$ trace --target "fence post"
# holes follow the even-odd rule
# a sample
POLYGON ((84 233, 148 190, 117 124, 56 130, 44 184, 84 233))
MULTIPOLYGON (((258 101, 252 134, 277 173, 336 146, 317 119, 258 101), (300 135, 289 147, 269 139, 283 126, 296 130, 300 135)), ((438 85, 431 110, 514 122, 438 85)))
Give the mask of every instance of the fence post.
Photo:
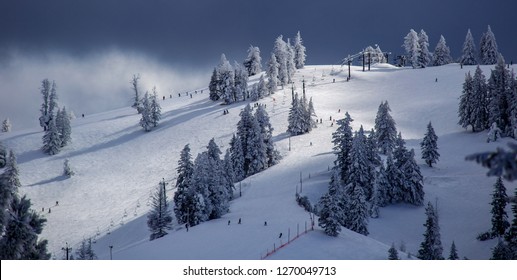
POLYGON ((288 228, 288 242, 286 243, 290 243, 290 228, 288 228))

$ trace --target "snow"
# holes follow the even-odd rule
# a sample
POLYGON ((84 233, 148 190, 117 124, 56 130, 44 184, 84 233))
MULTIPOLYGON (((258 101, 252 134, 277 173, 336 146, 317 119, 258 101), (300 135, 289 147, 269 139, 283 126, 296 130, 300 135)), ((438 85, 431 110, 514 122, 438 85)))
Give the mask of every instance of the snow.
MULTIPOLYGON (((476 236, 490 228, 490 195, 496 178, 485 177, 487 170, 472 162, 465 161, 465 156, 477 152, 494 150, 512 140, 503 139, 490 143, 486 142, 486 131, 473 134, 462 129, 457 123, 457 108, 465 73, 475 71, 475 66, 461 67, 457 64, 421 69, 397 68, 387 64, 372 65, 371 71, 362 72, 362 67, 352 67, 352 80, 346 83, 347 68, 307 65, 294 74, 295 92, 302 92, 302 79, 306 81, 307 98, 313 97, 316 114, 324 121, 308 134, 292 137, 287 134, 287 117, 291 101, 291 89, 287 87, 259 101, 265 105, 274 128, 273 139, 283 158, 278 165, 236 184, 236 199, 230 203, 230 212, 219 219, 205 222, 188 230, 176 223, 167 236, 150 242, 146 222, 150 195, 163 177, 170 189, 174 184, 177 163, 181 149, 189 143, 194 157, 205 148, 213 136, 222 151, 226 149, 246 102, 223 106, 208 99, 208 90, 192 92, 192 97, 185 95, 159 100, 162 107, 162 120, 155 129, 147 133, 138 124, 140 117, 133 108, 123 108, 72 120, 72 141, 55 156, 45 155, 41 150, 43 133, 39 127, 0 134, 0 140, 17 154, 20 171, 21 192, 31 198, 34 208, 48 220, 41 237, 49 240, 49 248, 54 258, 61 259, 65 242, 77 249, 83 238, 95 237, 94 249, 99 258, 110 259, 110 245, 113 259, 260 259, 273 249, 287 242, 288 231, 292 238, 311 224, 310 215, 295 203, 295 192, 300 189, 300 171, 303 179, 303 192, 314 204, 326 190, 335 156, 332 152, 332 134, 338 126, 332 126, 330 119, 340 119, 347 110, 355 121, 351 125, 356 131, 362 124, 367 132, 373 127, 378 105, 387 99, 398 130, 406 140, 408 149, 413 148, 424 179, 425 202, 437 203, 444 255, 448 255, 453 240, 456 244, 460 258, 488 259, 497 241, 477 241, 476 236), (420 143, 429 121, 433 123, 441 156, 436 166, 430 169, 420 157, 420 143), (75 173, 70 179, 62 175, 64 161, 67 157, 75 173), (226 108, 230 114, 222 115, 226 108), (236 224, 240 217, 243 224, 236 224)), ((337 238, 327 237, 316 223, 315 230, 301 236, 273 254, 267 259, 386 259, 392 242, 399 248, 402 241, 409 252, 415 256, 423 239, 425 216, 424 208, 401 204, 380 208, 380 217, 369 221, 370 235, 366 237, 344 229, 337 238)), ((514 194, 515 184, 504 182, 509 195, 514 194)), ((491 66, 483 66, 482 70, 488 77, 491 66)), ((259 74, 250 79, 250 84, 257 82, 259 74)), ((172 201, 172 191, 167 194, 172 201)), ((511 216, 509 205, 506 212, 511 216)))

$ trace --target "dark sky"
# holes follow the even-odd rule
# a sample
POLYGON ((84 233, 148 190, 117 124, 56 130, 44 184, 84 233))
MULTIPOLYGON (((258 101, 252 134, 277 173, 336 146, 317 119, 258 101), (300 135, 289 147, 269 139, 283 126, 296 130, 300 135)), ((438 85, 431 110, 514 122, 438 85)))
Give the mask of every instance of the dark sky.
POLYGON ((192 67, 213 67, 218 61, 221 53, 225 53, 230 60, 242 61, 250 44, 260 47, 263 59, 269 56, 274 40, 280 34, 292 38, 299 29, 307 49, 307 64, 336 64, 349 53, 355 53, 368 45, 379 44, 382 50, 401 54, 403 38, 412 27, 417 31, 424 29, 430 37, 430 50, 433 50, 441 33, 445 37, 454 57, 459 56, 467 29, 471 29, 477 45, 481 35, 490 24, 498 42, 500 50, 508 61, 512 59, 517 60, 517 39, 513 17, 517 12, 517 2, 505 0, 447 0, 427 1, 405 0, 388 1, 384 0, 265 0, 255 1, 233 0, 95 0, 81 1, 59 0, 1 0, 0 5, 0 53, 4 58, 7 50, 15 50, 38 56, 50 52, 58 52, 77 57, 84 57, 89 54, 108 49, 137 52, 145 54, 172 65, 188 65, 192 67))

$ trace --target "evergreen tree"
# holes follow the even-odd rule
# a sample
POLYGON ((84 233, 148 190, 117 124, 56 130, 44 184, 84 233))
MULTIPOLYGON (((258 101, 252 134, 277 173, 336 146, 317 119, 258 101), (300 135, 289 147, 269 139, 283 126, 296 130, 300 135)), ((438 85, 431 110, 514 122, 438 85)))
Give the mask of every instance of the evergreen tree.
POLYGON ((266 73, 268 80, 267 89, 268 87, 269 94, 273 94, 277 89, 279 83, 278 76, 278 70, 280 66, 274 53, 271 53, 271 57, 269 61, 268 61, 266 73))
POLYGON ((66 146, 71 140, 71 130, 70 119, 65 107, 64 106, 62 110, 58 110, 56 117, 56 127, 60 136, 61 148, 66 146))
POLYGON ((304 67, 306 58, 306 48, 303 44, 302 37, 301 39, 300 31, 298 31, 296 37, 295 35, 294 44, 294 57, 295 65, 297 69, 301 69, 304 67))
POLYGON ((142 101, 141 108, 141 113, 140 126, 142 126, 146 132, 147 132, 151 131, 152 127, 153 127, 154 123, 152 116, 152 111, 151 102, 152 102, 148 92, 146 92, 142 101))
POLYGON ((226 104, 230 104, 236 101, 235 98, 235 77, 234 70, 224 54, 221 55, 220 63, 217 69, 219 75, 220 97, 226 104))
POLYGON ((380 156, 378 152, 377 140, 376 137, 375 132, 372 127, 366 139, 366 143, 367 157, 372 166, 377 167, 381 165, 382 161, 380 156))
POLYGON ((496 122, 505 135, 509 136, 513 136, 513 130, 511 127, 510 115, 511 115, 509 102, 512 100, 512 94, 510 74, 506 68, 505 62, 503 57, 500 55, 494 70, 492 70, 491 75, 488 81, 488 115, 490 124, 496 122))
POLYGON ((278 64, 278 79, 280 83, 283 87, 285 85, 289 82, 288 63, 288 54, 287 43, 283 40, 283 36, 281 34, 275 41, 273 49, 273 52, 276 58, 276 60, 278 64))
POLYGON ((404 184, 404 177, 402 172, 396 164, 393 159, 390 153, 387 158, 386 165, 386 175, 388 186, 387 184, 389 203, 396 203, 404 201, 404 193, 402 188, 404 184))
POLYGON ((319 226, 323 228, 325 233, 330 236, 338 236, 341 230, 340 220, 342 220, 342 210, 339 206, 338 199, 334 196, 328 193, 326 193, 320 200, 321 209, 320 210, 318 221, 319 226))
POLYGON ((288 117, 288 127, 287 132, 288 132, 293 136, 300 135, 304 133, 305 133, 303 105, 301 103, 299 97, 298 99, 298 94, 295 94, 295 96, 292 102, 288 117))
POLYGON ((373 199, 378 206, 382 207, 387 206, 390 202, 390 188, 391 186, 389 181, 388 180, 388 176, 386 168, 381 163, 381 165, 378 172, 376 173, 376 177, 374 183, 374 197, 373 199))
POLYGON ((266 83, 263 75, 261 75, 257 84, 257 93, 258 99, 262 99, 264 97, 268 94, 268 91, 266 83))
POLYGON ((449 48, 446 44, 445 38, 441 35, 440 39, 435 48, 433 55, 433 66, 439 66, 448 64, 452 62, 452 59, 450 55, 450 50, 449 48))
POLYGON ((174 204, 174 211, 176 219, 179 224, 188 223, 188 216, 190 207, 189 203, 192 202, 192 198, 188 196, 190 195, 190 183, 192 176, 194 167, 193 165, 189 144, 185 145, 180 154, 180 158, 178 161, 178 167, 175 169, 177 170, 176 191, 173 198, 174 204))
POLYGON ((373 184, 375 176, 374 166, 368 158, 368 152, 366 148, 366 138, 362 126, 361 127, 354 137, 349 155, 350 160, 350 164, 348 172, 348 176, 345 180, 346 185, 352 184, 352 188, 362 188, 366 201, 370 201, 373 194, 373 184))
POLYGON ((368 235, 368 206, 365 193, 363 188, 352 183, 347 186, 347 190, 345 192, 349 194, 347 201, 346 213, 347 217, 346 219, 347 223, 346 227, 351 230, 364 235, 368 235))
POLYGON ((512 252, 512 250, 505 242, 500 239, 499 238, 498 244, 493 248, 492 252, 492 256, 489 260, 510 260, 515 259, 514 252, 512 252))
POLYGON ((486 32, 482 36, 480 42, 480 50, 479 52, 480 56, 480 60, 483 64, 488 65, 497 64, 499 54, 495 36, 491 29, 489 24, 486 32))
POLYGON ((159 185, 152 199, 152 208, 150 212, 147 217, 147 224, 151 232, 150 236, 150 240, 160 238, 168 234, 166 231, 172 229, 172 218, 168 205, 166 193, 166 184, 164 179, 159 185))
POLYGON ((40 110, 41 114, 39 118, 40 126, 47 132, 50 121, 53 117, 53 110, 56 106, 56 100, 51 98, 52 92, 53 90, 55 94, 55 82, 51 85, 48 79, 44 79, 42 82, 41 91, 43 98, 43 102, 40 110))
POLYGON ((429 39, 425 31, 422 29, 419 34, 418 37, 419 52, 418 53, 418 65, 420 68, 424 68, 428 65, 431 60, 431 55, 428 49, 429 45, 429 39))
POLYGON ((21 188, 21 184, 19 180, 19 172, 17 164, 16 157, 13 151, 11 150, 6 160, 5 168, 4 172, 0 174, 0 237, 9 219, 9 214, 7 211, 13 199, 18 192, 19 188, 21 188))
POLYGON ((471 113, 469 118, 470 120, 469 122, 472 126, 473 132, 481 131, 489 127, 488 121, 487 100, 487 94, 488 90, 487 86, 486 79, 481 69, 478 64, 471 84, 472 90, 472 96, 468 99, 470 104, 469 108, 471 113))
POLYGON ((334 145, 333 150, 337 157, 336 161, 334 162, 336 167, 339 171, 340 179, 344 181, 348 176, 348 170, 351 163, 350 163, 348 155, 349 155, 351 149, 353 137, 353 132, 351 127, 351 123, 353 120, 350 116, 348 112, 345 113, 345 118, 337 120, 336 123, 338 126, 337 130, 332 134, 332 142, 334 145))
POLYGON ((488 134, 487 138, 487 142, 494 142, 501 138, 502 132, 500 128, 498 127, 496 122, 494 122, 490 128, 488 134))
POLYGON ((377 146, 379 147, 380 153, 386 155, 393 150, 394 144, 397 134, 396 129, 396 125, 394 120, 389 113, 391 110, 387 101, 380 103, 375 121, 375 133, 377 140, 377 146))
POLYGON ((455 244, 453 240, 450 250, 450 253, 448 259, 449 260, 459 260, 459 257, 457 253, 456 245, 455 244))
POLYGON ((472 117, 474 109, 472 101, 474 97, 473 80, 469 71, 465 76, 465 80, 463 84, 463 89, 462 94, 460 97, 458 112, 459 120, 458 124, 465 128, 472 124, 472 117))
POLYGON ((220 81, 219 74, 216 68, 214 68, 210 81, 208 88, 209 90, 209 96, 210 100, 214 101, 218 101, 220 98, 220 81))
POLYGON ((75 173, 70 166, 69 161, 69 159, 65 159, 64 164, 64 168, 63 175, 69 177, 73 176, 75 173))
POLYGON ((491 212, 492 216, 491 220, 492 226, 491 233, 493 237, 500 237, 504 236, 505 232, 510 225, 508 221, 508 217, 505 209, 507 203, 508 197, 506 193, 506 189, 502 181, 501 177, 499 177, 494 186, 494 191, 492 195, 492 202, 490 203, 492 206, 491 212))
POLYGON ((209 219, 217 219, 229 211, 229 203, 231 192, 233 187, 233 183, 227 180, 227 172, 223 168, 223 162, 220 158, 221 152, 213 137, 209 142, 206 152, 208 156, 207 163, 207 182, 209 197, 207 203, 211 204, 211 208, 212 210, 209 215, 209 219))
POLYGON ((420 48, 421 48, 419 44, 419 37, 417 33, 412 29, 411 29, 404 39, 404 42, 403 46, 406 52, 406 55, 410 63, 413 68, 416 68, 420 66, 419 61, 420 48))
POLYGON ((513 219, 511 224, 505 235, 505 239, 508 244, 512 250, 514 254, 514 258, 516 258, 517 260, 517 190, 516 188, 514 195, 514 199, 512 205, 512 209, 513 219))
POLYGON ((244 179, 246 174, 245 175, 244 166, 244 153, 242 147, 242 141, 234 134, 230 142, 230 150, 232 166, 235 178, 235 182, 238 182, 244 179))
POLYGON ((91 238, 87 239, 83 239, 80 246, 76 251, 76 259, 79 260, 93 260, 97 259, 97 257, 93 250, 92 246, 92 242, 91 238))
POLYGON ((429 166, 430 167, 437 162, 440 156, 440 155, 437 150, 438 150, 437 143, 438 138, 435 133, 434 129, 432 125, 430 121, 427 127, 427 131, 421 143, 420 142, 421 147, 422 159, 426 160, 425 161, 429 166))
POLYGON ((413 149, 407 154, 407 158, 405 159, 403 164, 400 168, 403 174, 404 181, 403 182, 404 202, 419 206, 423 205, 424 196, 423 185, 423 177, 417 164, 414 158, 414 151, 413 149))
POLYGON ((253 117, 251 124, 248 131, 247 143, 245 153, 245 160, 249 163, 247 171, 247 176, 250 176, 259 172, 267 168, 268 164, 267 148, 264 139, 264 134, 260 131, 262 130, 258 121, 256 117, 253 117))
POLYGON ((424 234, 424 240, 421 244, 418 253, 417 258, 425 260, 440 260, 444 259, 442 254, 443 252, 442 243, 441 245, 440 228, 438 222, 438 216, 434 208, 429 201, 426 208, 426 213, 427 219, 425 224, 426 230, 424 234))
POLYGON ((311 97, 308 104, 308 109, 309 127, 312 128, 316 128, 317 126, 317 115, 316 115, 313 102, 312 97, 311 97))
POLYGON ((261 67, 261 62, 260 49, 257 47, 251 46, 248 50, 248 55, 246 59, 244 60, 243 65, 245 66, 248 76, 252 76, 257 74, 261 72, 262 71, 261 67))
POLYGON ((6 166, 7 160, 7 152, 6 148, 2 143, 0 140, 0 168, 4 168, 6 166))
POLYGON ((140 114, 142 109, 141 102, 141 95, 139 91, 139 86, 138 88, 140 76, 138 73, 137 75, 133 75, 132 79, 131 80, 132 89, 134 92, 134 94, 133 103, 131 107, 137 110, 138 114, 140 114))
POLYGON ((224 177, 223 180, 226 184, 228 196, 228 200, 232 200, 234 198, 233 196, 234 188, 235 190, 234 183, 236 182, 236 178, 233 166, 230 149, 227 149, 225 153, 224 158, 222 164, 222 168, 224 177))
POLYGON ((59 152, 61 148, 61 138, 57 129, 55 119, 51 119, 47 130, 44 135, 42 139, 43 141, 43 145, 42 149, 44 153, 51 155, 56 155, 54 154, 60 153, 59 152))
POLYGON ((240 112, 240 119, 237 125, 237 135, 241 142, 241 149, 242 147, 244 161, 243 166, 244 175, 248 176, 249 167, 250 163, 249 158, 247 155, 248 150, 248 140, 251 129, 253 125, 253 118, 252 110, 249 104, 240 112))
POLYGON ((291 45, 289 37, 286 43, 286 56, 287 54, 286 61, 287 71, 288 83, 293 83, 292 79, 294 76, 296 69, 296 65, 294 60, 295 52, 294 47, 291 45))
POLYGON ((280 157, 279 153, 275 149, 272 137, 273 128, 270 122, 269 116, 266 111, 264 105, 259 105, 256 110, 254 116, 257 121, 258 122, 264 143, 267 160, 266 168, 275 165, 278 161, 280 157))
POLYGON ((161 119, 161 107, 158 101, 158 97, 156 87, 153 87, 152 91, 152 95, 148 98, 150 98, 150 117, 153 127, 156 127, 161 119))
POLYGON ((2 123, 2 130, 0 131, 5 132, 10 132, 12 128, 12 126, 10 122, 9 118, 6 118, 2 123))
POLYGON ((234 73, 235 77, 234 80, 234 101, 238 101, 245 100, 246 98, 248 87, 248 74, 246 69, 241 65, 236 62, 235 61, 234 69, 234 73))
POLYGON ((462 51, 462 55, 460 61, 461 64, 466 65, 475 65, 477 64, 477 60, 476 49, 473 37, 470 30, 469 28, 463 45, 462 51))
POLYGON ((399 260, 398 253, 399 252, 395 249, 395 245, 393 243, 388 252, 389 253, 388 260, 399 260))

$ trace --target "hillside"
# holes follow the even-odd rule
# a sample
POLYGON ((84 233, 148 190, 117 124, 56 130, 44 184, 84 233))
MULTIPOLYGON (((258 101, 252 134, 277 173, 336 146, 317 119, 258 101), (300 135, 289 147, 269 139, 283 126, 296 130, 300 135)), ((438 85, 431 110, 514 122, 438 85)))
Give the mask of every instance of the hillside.
MULTIPOLYGON (((486 177, 484 169, 474 163, 464 161, 465 156, 480 151, 493 150, 511 140, 503 139, 496 143, 486 143, 486 133, 471 134, 457 125, 457 106, 465 73, 475 69, 454 64, 417 70, 394 67, 385 64, 372 67, 372 71, 362 72, 360 67, 352 67, 352 81, 346 82, 347 71, 336 66, 307 66, 295 74, 295 90, 300 93, 302 80, 306 80, 308 98, 312 96, 316 112, 322 123, 309 134, 290 138, 285 132, 292 91, 287 88, 261 100, 266 105, 273 126, 275 143, 283 158, 279 164, 238 184, 236 190, 242 189, 242 195, 231 202, 230 212, 223 217, 186 230, 179 225, 163 238, 150 242, 146 224, 149 196, 162 177, 173 186, 176 174, 175 170, 181 149, 189 142, 194 156, 205 148, 212 136, 224 152, 239 120, 239 113, 246 103, 223 106, 208 100, 207 90, 187 96, 167 98, 161 102, 163 119, 155 130, 146 134, 138 124, 139 117, 133 108, 124 108, 73 120, 72 143, 56 156, 46 156, 40 150, 42 133, 39 128, 0 134, 0 140, 17 154, 23 193, 31 198, 35 209, 42 211, 48 222, 41 236, 49 240, 49 248, 55 258, 62 258, 61 248, 67 243, 75 249, 83 238, 96 237, 95 250, 99 258, 110 259, 109 246, 113 246, 112 254, 115 259, 258 259, 287 240, 288 228, 294 237, 299 224, 300 233, 310 221, 309 214, 296 204, 294 197, 302 173, 303 191, 314 203, 326 189, 330 175, 327 169, 333 165, 331 134, 335 129, 330 119, 340 119, 347 110, 354 120, 353 128, 372 129, 378 106, 383 100, 388 100, 398 129, 406 140, 408 148, 414 148, 424 179, 425 200, 438 204, 444 254, 448 254, 450 244, 454 241, 461 257, 472 259, 488 259, 495 241, 477 242, 476 235, 490 228, 490 195, 495 179, 486 177), (430 120, 439 138, 438 143, 441 158, 435 168, 428 168, 420 158, 419 143, 430 120), (69 179, 62 177, 63 163, 67 157, 77 174, 69 179), (222 115, 226 108, 231 114, 222 115), (236 225, 239 218, 243 221, 241 225, 236 225)), ((405 205, 382 207, 380 219, 371 219, 367 238, 344 229, 337 239, 324 236, 318 226, 268 258, 277 259, 386 259, 389 245, 404 242, 408 252, 416 254, 424 231, 424 208, 405 205)), ((512 194, 516 184, 506 183, 507 192, 512 194)), ((482 70, 488 75, 490 67, 486 66, 482 70)))

